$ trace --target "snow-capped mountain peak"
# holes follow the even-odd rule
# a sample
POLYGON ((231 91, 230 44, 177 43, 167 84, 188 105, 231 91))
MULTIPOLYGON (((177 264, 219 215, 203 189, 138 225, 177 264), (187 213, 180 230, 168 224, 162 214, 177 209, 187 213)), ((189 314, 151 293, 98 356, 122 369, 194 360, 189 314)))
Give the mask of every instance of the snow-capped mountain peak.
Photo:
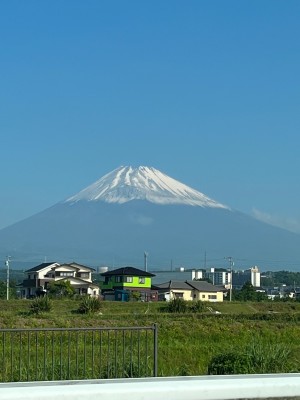
POLYGON ((170 204, 181 204, 204 207, 223 208, 228 209, 228 207, 211 199, 200 192, 170 177, 156 169, 151 167, 142 166, 135 168, 128 166, 121 166, 104 176, 100 179, 77 194, 67 199, 66 202, 73 203, 84 200, 87 201, 102 201, 110 203, 125 203, 134 200, 146 200, 150 202, 163 205, 170 204))

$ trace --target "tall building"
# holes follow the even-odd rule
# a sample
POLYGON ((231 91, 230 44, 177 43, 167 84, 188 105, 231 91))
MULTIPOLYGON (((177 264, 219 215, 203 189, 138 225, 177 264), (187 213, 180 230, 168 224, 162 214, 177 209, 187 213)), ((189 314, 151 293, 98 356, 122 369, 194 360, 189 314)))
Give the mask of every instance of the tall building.
POLYGON ((237 271, 233 272, 232 279, 232 284, 234 288, 241 288, 246 282, 250 282, 253 286, 254 287, 260 287, 260 272, 258 266, 253 267, 243 271, 237 271))
POLYGON ((212 268, 205 270, 202 269, 198 270, 192 270, 192 279, 194 280, 208 279, 215 285, 220 285, 225 286, 225 288, 229 289, 232 281, 232 287, 235 288, 240 289, 246 282, 250 282, 254 287, 260 287, 260 272, 258 267, 255 266, 246 270, 238 271, 232 271, 222 268, 212 268))
POLYGON ((201 279, 208 279, 215 285, 224 286, 227 288, 231 287, 230 286, 231 280, 231 272, 225 269, 221 268, 215 268, 213 267, 208 270, 193 270, 192 273, 192 279, 200 280, 201 279))

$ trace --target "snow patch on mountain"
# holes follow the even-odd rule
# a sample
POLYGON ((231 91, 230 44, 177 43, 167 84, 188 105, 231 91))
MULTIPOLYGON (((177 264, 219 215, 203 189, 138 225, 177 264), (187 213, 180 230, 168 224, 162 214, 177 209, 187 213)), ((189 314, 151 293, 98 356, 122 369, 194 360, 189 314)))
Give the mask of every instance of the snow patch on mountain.
POLYGON ((174 179, 154 168, 143 166, 136 168, 129 166, 122 166, 107 174, 97 181, 65 201, 72 204, 81 201, 102 201, 110 203, 117 203, 122 204, 134 200, 145 200, 154 203, 163 205, 172 204, 182 204, 194 206, 229 209, 229 207, 217 202, 198 191, 174 179))

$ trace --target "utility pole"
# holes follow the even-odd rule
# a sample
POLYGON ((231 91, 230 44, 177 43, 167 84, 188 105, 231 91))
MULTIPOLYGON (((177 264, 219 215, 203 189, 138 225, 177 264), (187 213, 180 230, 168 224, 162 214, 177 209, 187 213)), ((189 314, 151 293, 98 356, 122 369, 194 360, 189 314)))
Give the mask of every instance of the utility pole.
POLYGON ((144 252, 144 268, 147 273, 148 265, 147 265, 148 263, 148 253, 146 252, 144 252))
POLYGON ((230 255, 229 257, 225 257, 229 262, 230 278, 230 303, 232 300, 232 272, 233 266, 234 264, 233 259, 230 255))
POLYGON ((6 299, 9 300, 9 269, 10 259, 11 257, 9 256, 8 255, 6 260, 5 263, 7 270, 7 274, 6 291, 6 299))

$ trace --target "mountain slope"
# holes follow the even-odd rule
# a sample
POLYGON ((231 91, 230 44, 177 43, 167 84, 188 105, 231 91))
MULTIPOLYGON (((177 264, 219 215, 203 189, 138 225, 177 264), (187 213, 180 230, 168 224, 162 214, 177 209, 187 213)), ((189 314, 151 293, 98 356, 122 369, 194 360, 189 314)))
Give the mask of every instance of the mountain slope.
POLYGON ((14 258, 43 261, 45 256, 54 261, 76 261, 96 266, 103 264, 119 266, 128 265, 142 267, 144 250, 149 252, 149 266, 156 269, 169 267, 172 259, 174 266, 203 267, 204 252, 214 259, 213 266, 224 266, 224 257, 230 255, 237 259, 245 259, 238 264, 248 266, 255 264, 270 269, 293 269, 300 258, 300 236, 261 222, 241 213, 231 210, 227 207, 188 187, 173 180, 156 180, 156 176, 162 176, 145 167, 136 171, 126 166, 109 174, 78 194, 53 206, 46 210, 0 231, 0 256, 5 257, 8 253, 14 258), (158 192, 164 192, 163 200, 158 199, 158 192), (176 204, 177 193, 179 200, 176 204))

